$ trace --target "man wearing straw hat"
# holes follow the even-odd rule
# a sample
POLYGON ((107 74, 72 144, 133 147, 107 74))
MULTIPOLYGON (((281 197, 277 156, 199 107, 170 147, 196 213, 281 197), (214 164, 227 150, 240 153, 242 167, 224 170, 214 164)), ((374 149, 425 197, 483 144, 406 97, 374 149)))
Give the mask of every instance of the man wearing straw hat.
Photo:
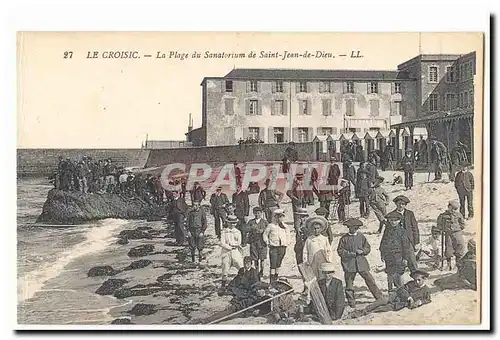
POLYGON ((288 231, 282 221, 284 214, 284 209, 276 209, 273 213, 272 219, 263 234, 263 240, 269 246, 270 268, 270 282, 278 281, 279 273, 283 259, 286 253, 286 249, 289 243, 289 238, 288 231))
POLYGON ((303 252, 303 262, 309 265, 313 271, 317 279, 320 279, 322 274, 320 270, 321 263, 332 261, 332 256, 330 243, 327 237, 321 234, 327 229, 328 222, 324 217, 316 216, 306 220, 306 230, 310 231, 310 235, 305 242, 303 252))
POLYGON ((221 238, 220 245, 222 249, 221 255, 222 267, 222 287, 225 288, 227 281, 227 276, 230 268, 234 267, 238 270, 243 267, 243 258, 241 250, 241 232, 235 227, 238 223, 238 218, 233 215, 229 215, 226 220, 227 228, 224 228, 221 233, 221 238))
POLYGON ((333 263, 325 262, 320 265, 320 270, 324 278, 318 280, 318 284, 322 293, 328 308, 332 320, 337 320, 341 318, 343 314, 345 307, 345 296, 343 284, 341 280, 335 277, 335 267, 333 263))

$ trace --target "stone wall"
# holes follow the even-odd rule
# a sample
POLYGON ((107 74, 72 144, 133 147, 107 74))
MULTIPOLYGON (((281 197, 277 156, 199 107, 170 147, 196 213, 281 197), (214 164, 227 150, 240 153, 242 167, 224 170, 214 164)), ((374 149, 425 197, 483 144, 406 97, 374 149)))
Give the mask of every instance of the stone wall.
MULTIPOLYGON (((262 161, 274 161, 281 160, 288 145, 284 143, 278 144, 239 145, 208 147, 199 147, 175 149, 151 150, 148 159, 146 163, 146 167, 153 167, 160 166, 172 163, 183 163, 188 165, 194 163, 209 163, 215 166, 226 163, 239 162, 262 161)), ((296 147, 298 152, 299 160, 304 161, 313 161, 315 157, 314 152, 313 143, 296 143, 296 147)))

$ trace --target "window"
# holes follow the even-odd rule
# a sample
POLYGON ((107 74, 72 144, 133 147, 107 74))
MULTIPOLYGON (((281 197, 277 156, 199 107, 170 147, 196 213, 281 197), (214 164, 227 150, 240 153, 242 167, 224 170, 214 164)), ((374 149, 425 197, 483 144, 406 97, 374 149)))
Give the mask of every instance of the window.
POLYGON ((399 94, 401 93, 401 83, 394 83, 394 93, 399 94))
POLYGON ((380 104, 379 100, 370 100, 370 115, 373 116, 378 116, 379 114, 379 108, 380 104))
POLYGON ((232 98, 225 98, 224 100, 225 110, 225 114, 228 115, 234 115, 234 99, 232 98))
POLYGON ((284 109, 284 101, 282 100, 276 100, 274 103, 274 110, 272 111, 273 115, 283 115, 285 114, 284 109))
POLYGON ((258 113, 258 100, 250 100, 249 103, 249 115, 257 115, 258 113))
POLYGON ((327 93, 331 92, 331 86, 330 82, 320 82, 319 87, 319 92, 322 93, 327 93))
POLYGON ((447 66, 446 69, 446 82, 450 83, 455 81, 455 68, 452 66, 447 66))
POLYGON ((371 127, 367 130, 370 131, 380 131, 380 128, 378 127, 371 127))
POLYGON ((283 81, 276 81, 274 85, 275 85, 275 92, 283 92, 283 81))
POLYGON ((309 111, 308 110, 308 101, 306 100, 300 100, 299 105, 299 114, 302 115, 308 115, 309 111))
POLYGON ((354 116, 355 114, 355 104, 354 99, 347 99, 346 102, 346 115, 349 116, 354 116))
POLYGON ((469 78, 473 78, 474 72, 474 66, 473 61, 471 61, 469 66, 469 70, 470 74, 469 73, 469 78))
POLYGON ((307 142, 308 140, 308 128, 298 128, 298 141, 301 142, 307 142))
POLYGON ((299 92, 307 92, 307 82, 303 81, 302 80, 299 84, 299 92))
POLYGON ((459 107, 462 108, 463 106, 463 102, 464 96, 463 98, 463 93, 459 93, 459 107))
POLYGON ((327 135, 332 135, 333 133, 333 129, 330 127, 324 127, 322 128, 321 129, 321 134, 326 136, 327 135))
POLYGON ((438 94, 431 94, 429 97, 429 111, 433 112, 438 111, 438 94))
POLYGON ((228 92, 233 92, 233 81, 229 80, 226 80, 225 83, 225 91, 228 92))
POLYGON ((332 114, 332 110, 331 109, 332 105, 332 101, 329 99, 323 99, 322 102, 322 111, 324 116, 328 116, 332 114))
POLYGON ((474 106, 474 94, 473 90, 470 90, 469 94, 470 106, 472 109, 474 106))
POLYGON ((258 92, 258 82, 256 81, 250 81, 249 84, 249 91, 252 92, 258 92))
POLYGON ((462 64, 460 66, 460 73, 459 75, 460 81, 463 81, 465 78, 466 77, 465 72, 465 68, 464 66, 466 65, 462 64))
POLYGON ((469 107, 469 94, 468 92, 464 92, 464 107, 467 108, 469 107))
POLYGON ((455 108, 455 94, 451 93, 447 93, 446 96, 445 109, 447 110, 451 110, 455 108))
POLYGON ((369 93, 378 93, 378 83, 376 82, 371 82, 369 85, 369 93))
POLYGON ((273 132, 274 138, 274 142, 277 143, 283 143, 284 141, 284 128, 280 127, 274 127, 273 132))
POLYGON ((393 109, 392 114, 393 116, 397 116, 401 115, 401 101, 397 101, 393 103, 393 109))
POLYGON ((260 140, 260 134, 259 136, 260 128, 258 127, 249 127, 248 133, 249 137, 250 138, 256 140, 260 140))
POLYGON ((347 82, 346 85, 346 93, 354 93, 354 82, 347 82))
POLYGON ((430 67, 429 68, 429 82, 437 82, 438 80, 438 70, 437 66, 432 66, 430 67))

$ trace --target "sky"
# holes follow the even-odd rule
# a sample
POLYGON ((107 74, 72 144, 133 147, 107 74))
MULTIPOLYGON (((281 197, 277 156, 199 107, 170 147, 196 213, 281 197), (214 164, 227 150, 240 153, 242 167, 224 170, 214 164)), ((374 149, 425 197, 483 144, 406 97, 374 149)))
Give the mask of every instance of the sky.
POLYGON ((483 38, 481 33, 290 33, 143 32, 21 32, 17 37, 18 108, 17 148, 139 148, 147 135, 149 140, 184 140, 190 112, 193 118, 195 128, 201 126, 201 82, 204 77, 221 77, 235 68, 363 69, 395 70, 399 64, 417 55, 420 51, 424 54, 462 54, 483 49, 483 38), (348 54, 359 50, 364 57, 357 59, 346 58, 302 59, 203 59, 204 51, 217 52, 288 52, 322 51, 335 54, 348 54), (110 51, 137 51, 141 59, 118 59, 102 58, 103 54, 110 51), (170 52, 189 54, 187 59, 169 58, 170 52), (192 52, 200 52, 203 58, 191 59, 192 52), (86 58, 95 51, 99 58, 86 58), (156 58, 158 53, 165 53, 167 58, 156 58))

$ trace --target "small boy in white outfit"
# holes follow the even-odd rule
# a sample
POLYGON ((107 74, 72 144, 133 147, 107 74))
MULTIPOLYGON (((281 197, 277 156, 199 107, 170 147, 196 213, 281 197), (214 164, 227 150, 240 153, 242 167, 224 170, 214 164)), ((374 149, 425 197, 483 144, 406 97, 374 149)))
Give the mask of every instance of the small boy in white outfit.
POLYGON ((435 226, 431 226, 431 236, 424 240, 421 245, 421 249, 419 251, 416 256, 417 260, 424 254, 434 260, 433 266, 436 268, 440 266, 442 256, 441 241, 441 231, 435 226))

